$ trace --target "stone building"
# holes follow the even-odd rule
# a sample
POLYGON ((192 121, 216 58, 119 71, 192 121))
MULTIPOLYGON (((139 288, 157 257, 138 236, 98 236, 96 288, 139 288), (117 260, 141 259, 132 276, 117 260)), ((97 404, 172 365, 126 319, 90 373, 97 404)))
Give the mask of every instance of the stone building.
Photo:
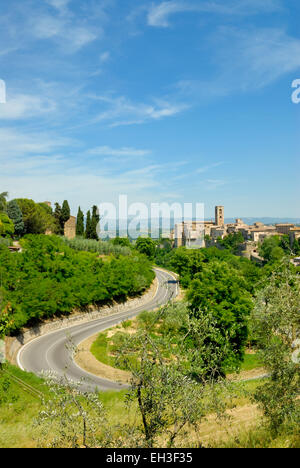
POLYGON ((218 237, 222 237, 224 234, 224 207, 219 206, 215 208, 215 221, 184 221, 175 225, 174 234, 174 244, 176 248, 181 246, 185 246, 188 248, 201 248, 205 247, 205 236, 211 236, 212 228, 218 228, 221 230, 216 232, 216 236, 218 233, 218 237))
POLYGON ((277 224, 275 225, 277 232, 281 234, 288 235, 291 229, 295 228, 295 225, 290 223, 280 223, 282 224, 277 224))
POLYGON ((225 222, 224 215, 224 206, 216 206, 215 209, 215 225, 218 226, 224 226, 225 222))
POLYGON ((256 222, 251 225, 245 224, 242 219, 238 218, 234 223, 225 224, 224 210, 224 206, 215 206, 215 222, 211 221, 198 221, 182 222, 176 225, 171 237, 174 241, 175 247, 185 246, 191 248, 200 248, 205 246, 205 242, 203 242, 203 238, 208 235, 211 239, 209 245, 215 245, 220 238, 223 238, 230 234, 241 233, 246 243, 250 243, 252 252, 247 252, 247 257, 255 257, 256 260, 261 261, 261 259, 253 246, 257 246, 267 238, 273 236, 277 236, 290 235, 291 247, 296 240, 300 238, 300 227, 296 227, 290 223, 282 223, 274 225, 266 225, 260 222, 256 222))
POLYGON ((224 238, 226 234, 226 230, 225 227, 217 226, 216 228, 215 226, 211 228, 210 236, 213 241, 217 241, 218 239, 222 239, 224 238))
POLYGON ((67 222, 65 223, 64 230, 64 236, 69 239, 74 239, 76 236, 76 217, 72 216, 71 216, 67 222))
POLYGON ((291 229, 290 229, 289 233, 290 237, 290 242, 291 246, 293 246, 295 242, 295 241, 300 239, 300 227, 295 227, 291 229))

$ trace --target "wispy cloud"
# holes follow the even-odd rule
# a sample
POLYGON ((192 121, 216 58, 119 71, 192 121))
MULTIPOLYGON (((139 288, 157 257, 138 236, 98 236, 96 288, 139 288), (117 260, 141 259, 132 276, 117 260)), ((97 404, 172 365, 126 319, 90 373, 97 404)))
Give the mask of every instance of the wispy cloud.
POLYGON ((55 8, 56 9, 62 12, 65 12, 67 7, 70 2, 70 0, 46 0, 48 4, 55 8))
POLYGON ((55 201, 66 198, 66 192, 74 210, 77 209, 78 196, 80 192, 80 205, 87 210, 93 202, 98 204, 103 201, 117 201, 119 194, 127 194, 131 201, 138 201, 149 202, 166 200, 170 195, 170 173, 168 165, 148 162, 139 165, 135 163, 122 168, 117 164, 100 164, 96 161, 92 164, 87 164, 86 154, 122 158, 130 155, 137 158, 148 155, 151 151, 132 148, 114 148, 107 146, 87 149, 82 151, 78 150, 80 142, 58 136, 54 133, 33 134, 28 132, 24 133, 14 128, 0 129, 0 139, 1 143, 0 152, 0 186, 9 191, 11 197, 29 197, 39 201, 49 199, 55 201))
POLYGON ((216 1, 204 1, 199 4, 200 2, 190 1, 169 0, 171 1, 165 1, 157 5, 152 5, 148 13, 148 25, 156 27, 169 27, 170 25, 169 19, 171 15, 178 13, 188 12, 205 13, 231 15, 246 15, 278 10, 281 4, 280 0, 236 0, 224 2, 216 1))
POLYGON ((37 134, 35 133, 26 133, 14 128, 0 128, 0 139, 1 143, 0 148, 0 154, 1 162, 7 159, 11 159, 13 157, 25 158, 34 155, 42 155, 55 152, 65 147, 72 146, 76 143, 68 138, 57 137, 56 135, 44 133, 37 134))
POLYGON ((59 45, 63 46, 64 51, 68 53, 77 51, 83 47, 99 38, 103 35, 103 29, 99 26, 99 28, 83 26, 70 20, 68 16, 60 16, 58 17, 47 14, 37 15, 31 18, 30 27, 30 34, 37 39, 48 40, 50 39, 56 41, 59 45))
POLYGON ((30 95, 9 95, 9 91, 7 97, 7 103, 0 105, 0 120, 15 120, 28 119, 34 117, 38 117, 43 115, 47 115, 52 112, 56 110, 56 102, 45 97, 42 97, 30 95))
POLYGON ((100 62, 102 63, 107 62, 110 58, 110 52, 108 51, 103 52, 100 56, 100 62))
POLYGON ((226 180, 216 179, 207 179, 202 184, 205 189, 210 191, 212 190, 216 190, 222 187, 227 184, 227 182, 226 180))
POLYGON ((200 174, 205 173, 211 170, 224 164, 223 162, 218 162, 216 163, 215 163, 201 167, 197 169, 196 168, 196 173, 200 174))
POLYGON ((166 117, 170 117, 180 113, 187 109, 189 106, 184 103, 173 103, 163 100, 154 99, 152 104, 136 103, 122 96, 120 97, 96 96, 91 96, 91 98, 100 101, 106 106, 106 110, 97 115, 93 120, 93 123, 108 121, 110 127, 116 127, 124 125, 142 124, 142 123, 153 120, 159 120, 166 117))
POLYGON ((239 92, 251 91, 268 85, 288 73, 299 70, 300 66, 300 39, 288 35, 284 29, 276 28, 249 29, 227 28, 221 28, 214 33, 213 44, 223 44, 215 49, 213 61, 216 71, 210 80, 181 80, 175 85, 182 95, 182 99, 204 100, 226 96, 239 92))
POLYGON ((127 147, 123 147, 118 149, 109 147, 110 146, 98 146, 100 147, 93 148, 89 150, 88 149, 88 154, 92 155, 101 156, 106 156, 121 157, 119 158, 131 156, 132 157, 142 157, 151 154, 151 150, 141 150, 133 148, 127 147))

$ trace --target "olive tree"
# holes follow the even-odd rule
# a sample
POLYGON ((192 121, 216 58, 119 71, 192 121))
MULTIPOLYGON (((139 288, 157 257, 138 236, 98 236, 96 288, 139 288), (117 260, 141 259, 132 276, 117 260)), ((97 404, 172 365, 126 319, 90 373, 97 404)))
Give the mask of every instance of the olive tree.
POLYGON ((229 385, 222 379, 214 377, 214 370, 219 368, 217 362, 220 358, 220 353, 206 347, 206 338, 210 333, 214 333, 214 325, 210 322, 211 317, 203 316, 202 329, 196 320, 190 320, 187 331, 181 337, 175 347, 171 336, 164 336, 155 334, 159 320, 167 313, 168 307, 156 315, 152 324, 148 323, 145 329, 141 329, 136 334, 125 339, 119 351, 118 363, 131 372, 132 376, 131 384, 127 397, 128 403, 136 402, 138 407, 141 421, 139 428, 142 435, 139 439, 140 446, 149 448, 162 446, 173 447, 177 439, 185 436, 188 430, 197 430, 199 424, 208 413, 214 413, 219 417, 225 415, 226 406, 225 402, 230 394, 229 385), (195 369, 202 379, 195 379, 195 369), (193 341, 197 339, 198 348, 193 341))
POLYGON ((259 386, 255 394, 255 400, 261 407, 273 433, 277 433, 284 422, 295 424, 300 423, 300 410, 298 397, 300 390, 300 369, 297 348, 300 336, 300 276, 288 266, 278 271, 274 271, 267 284, 257 295, 251 321, 253 334, 256 338, 261 360, 271 377, 264 384, 259 386))
POLYGON ((41 447, 62 448, 81 448, 106 447, 109 445, 110 437, 108 433, 104 409, 97 393, 88 392, 82 390, 82 386, 83 382, 75 382, 71 381, 65 376, 59 376, 52 372, 44 373, 45 380, 51 396, 44 397, 43 406, 35 422, 35 426, 39 429, 39 435, 38 442, 41 447))

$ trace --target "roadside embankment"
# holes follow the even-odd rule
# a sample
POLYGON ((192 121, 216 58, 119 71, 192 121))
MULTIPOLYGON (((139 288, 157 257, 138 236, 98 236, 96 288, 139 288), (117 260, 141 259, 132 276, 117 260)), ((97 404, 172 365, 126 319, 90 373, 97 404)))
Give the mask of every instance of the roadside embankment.
POLYGON ((68 328, 79 324, 89 322, 108 316, 126 311, 136 307, 141 307, 151 301, 155 297, 158 287, 158 281, 156 277, 149 289, 140 297, 130 299, 124 303, 115 303, 110 306, 105 306, 98 309, 90 307, 89 311, 85 313, 81 313, 75 312, 70 316, 55 320, 42 323, 32 328, 25 330, 16 337, 6 337, 6 357, 9 362, 16 365, 16 358, 17 354, 21 347, 34 339, 57 330, 68 328))

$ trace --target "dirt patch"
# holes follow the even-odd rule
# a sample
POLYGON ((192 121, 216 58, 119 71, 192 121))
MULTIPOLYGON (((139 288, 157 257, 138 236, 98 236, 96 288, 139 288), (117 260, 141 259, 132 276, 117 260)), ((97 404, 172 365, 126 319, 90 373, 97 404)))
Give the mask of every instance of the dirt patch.
POLYGON ((99 377, 107 379, 116 382, 125 384, 129 383, 132 375, 128 372, 114 368, 104 364, 97 360, 94 356, 90 351, 90 349, 93 343, 98 337, 99 333, 96 334, 90 337, 80 344, 78 348, 78 351, 75 357, 75 361, 82 369, 99 377))
POLYGON ((215 446, 220 441, 228 438, 240 433, 240 432, 256 425, 261 414, 256 405, 247 405, 239 407, 227 411, 228 419, 223 421, 218 422, 214 416, 210 416, 207 420, 200 425, 199 432, 199 442, 213 443, 215 446))
POLYGON ((243 371, 238 374, 228 374, 227 378, 232 381, 238 381, 262 378, 262 377, 266 376, 267 372, 262 366, 261 368, 257 368, 247 371, 243 371))

